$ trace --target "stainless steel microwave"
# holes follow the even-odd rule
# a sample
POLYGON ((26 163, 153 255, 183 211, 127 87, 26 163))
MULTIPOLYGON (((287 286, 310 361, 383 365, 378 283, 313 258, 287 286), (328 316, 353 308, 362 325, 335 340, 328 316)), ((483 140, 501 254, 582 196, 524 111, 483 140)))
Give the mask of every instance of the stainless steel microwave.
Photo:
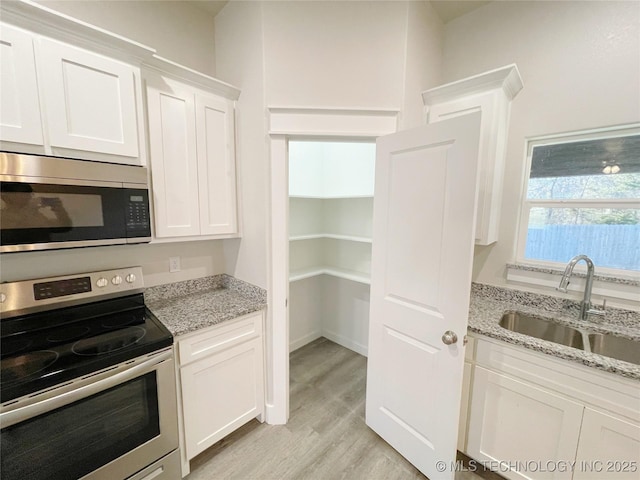
POLYGON ((119 244, 143 243, 151 241, 150 213, 147 168, 141 167, 50 157, 5 153, 0 152, 0 252, 12 252, 119 244))

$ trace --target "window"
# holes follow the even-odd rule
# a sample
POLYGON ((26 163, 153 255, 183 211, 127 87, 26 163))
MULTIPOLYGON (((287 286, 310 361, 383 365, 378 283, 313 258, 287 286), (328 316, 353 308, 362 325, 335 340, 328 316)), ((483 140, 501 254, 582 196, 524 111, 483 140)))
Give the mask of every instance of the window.
POLYGON ((587 254, 600 270, 630 273, 640 271, 640 127, 627 127, 589 133, 542 138, 529 141, 528 148, 529 175, 522 209, 518 247, 518 260, 523 263, 543 265, 565 265, 576 254, 587 254))

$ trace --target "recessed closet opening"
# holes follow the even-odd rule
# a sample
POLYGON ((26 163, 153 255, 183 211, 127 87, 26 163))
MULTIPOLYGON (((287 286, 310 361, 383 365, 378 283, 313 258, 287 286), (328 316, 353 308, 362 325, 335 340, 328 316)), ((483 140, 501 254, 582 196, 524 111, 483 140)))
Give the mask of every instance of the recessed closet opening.
POLYGON ((319 338, 323 337, 363 355, 367 355, 369 312, 373 203, 375 164, 375 143, 371 141, 343 140, 338 141, 320 140, 290 140, 288 145, 289 181, 289 350, 293 351, 319 338))

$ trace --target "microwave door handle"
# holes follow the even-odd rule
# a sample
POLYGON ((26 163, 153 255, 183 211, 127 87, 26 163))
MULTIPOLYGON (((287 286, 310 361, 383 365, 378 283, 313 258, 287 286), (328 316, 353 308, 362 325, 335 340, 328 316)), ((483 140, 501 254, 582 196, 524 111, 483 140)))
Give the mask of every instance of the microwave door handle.
POLYGON ((6 412, 0 413, 0 427, 5 428, 23 421, 69 404, 123 383, 155 369, 156 365, 172 357, 172 351, 167 351, 142 363, 112 376, 104 379, 38 402, 11 410, 6 412))

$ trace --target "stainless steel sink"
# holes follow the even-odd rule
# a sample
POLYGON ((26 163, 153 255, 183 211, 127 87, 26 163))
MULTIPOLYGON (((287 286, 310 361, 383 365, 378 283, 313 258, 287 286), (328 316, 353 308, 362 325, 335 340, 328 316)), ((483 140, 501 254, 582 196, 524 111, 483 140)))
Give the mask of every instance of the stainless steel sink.
POLYGON ((557 323, 552 320, 515 311, 509 311, 504 313, 499 323, 500 326, 508 330, 540 339, 564 345, 635 364, 640 366, 640 342, 609 334, 592 333, 587 330, 573 328, 557 323))
POLYGON ((579 349, 584 349, 583 336, 579 330, 559 324, 550 320, 517 312, 506 312, 502 317, 499 323, 500 326, 508 330, 544 340, 560 344, 579 349))
POLYGON ((593 353, 640 365, 640 342, 617 336, 606 334, 591 333, 588 336, 589 345, 593 353))

